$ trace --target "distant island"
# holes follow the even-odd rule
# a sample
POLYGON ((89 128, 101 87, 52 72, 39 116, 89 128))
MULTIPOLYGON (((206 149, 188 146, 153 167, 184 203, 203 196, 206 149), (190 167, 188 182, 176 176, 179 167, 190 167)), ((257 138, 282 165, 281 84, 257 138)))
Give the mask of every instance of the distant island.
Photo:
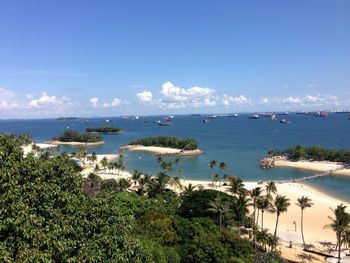
POLYGON ((52 139, 53 140, 48 143, 54 144, 69 145, 77 146, 84 145, 95 145, 104 144, 104 141, 103 141, 101 136, 100 135, 85 133, 80 133, 76 131, 70 130, 66 130, 63 134, 57 137, 52 138, 52 139))
POLYGON ((324 161, 339 162, 346 163, 350 164, 350 150, 340 150, 325 148, 320 146, 316 146, 306 147, 300 145, 296 145, 298 146, 291 147, 284 151, 268 150, 268 154, 272 156, 283 156, 287 157, 287 159, 295 161, 303 160, 320 161, 324 161))
POLYGON ((98 127, 90 127, 86 129, 86 132, 90 133, 94 133, 111 134, 119 134, 123 133, 123 130, 119 128, 110 126, 102 126, 98 127))
POLYGON ((316 172, 327 173, 346 176, 350 176, 350 150, 339 150, 326 148, 319 146, 304 147, 299 145, 291 147, 283 151, 269 150, 268 153, 270 156, 262 159, 260 163, 260 168, 267 169, 275 167, 286 167, 312 171, 316 172))
POLYGON ((76 120, 81 118, 78 117, 58 117, 60 118, 56 118, 56 120, 76 120))
POLYGON ((128 146, 121 147, 121 150, 134 151, 144 151, 153 153, 159 155, 173 155, 190 156, 202 154, 204 153, 198 149, 198 142, 193 139, 182 139, 175 137, 171 137, 161 136, 159 137, 148 137, 130 142, 128 146))

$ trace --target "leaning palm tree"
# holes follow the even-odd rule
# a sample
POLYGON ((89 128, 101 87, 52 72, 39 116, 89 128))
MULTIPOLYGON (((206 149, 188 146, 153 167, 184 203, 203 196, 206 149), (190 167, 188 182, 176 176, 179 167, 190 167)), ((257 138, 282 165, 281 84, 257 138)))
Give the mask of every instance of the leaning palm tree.
POLYGON ((339 204, 336 209, 332 210, 333 211, 335 216, 334 218, 330 217, 329 218, 332 222, 324 227, 329 227, 333 229, 336 233, 337 242, 338 248, 338 263, 340 262, 340 258, 342 242, 342 237, 347 230, 349 229, 350 225, 350 214, 346 212, 346 208, 343 204, 339 204))
POLYGON ((209 207, 207 210, 214 213, 219 215, 219 227, 222 228, 223 220, 224 216, 228 211, 229 213, 229 206, 227 202, 223 201, 219 193, 218 195, 214 200, 214 202, 212 199, 209 203, 209 207))
POLYGON ((272 207, 274 212, 277 216, 276 220, 276 224, 274 234, 274 238, 276 238, 278 225, 280 214, 286 212, 288 208, 290 205, 289 199, 285 196, 279 195, 277 195, 274 200, 273 203, 273 207, 272 207))
POLYGON ((274 182, 273 181, 269 181, 271 182, 268 182, 266 186, 265 185, 267 195, 269 196, 272 194, 270 193, 276 194, 277 192, 277 188, 274 182))
POLYGON ((303 197, 297 199, 297 201, 296 205, 300 207, 301 209, 301 231, 303 242, 304 248, 305 246, 305 242, 303 228, 303 219, 304 209, 312 207, 313 203, 310 201, 312 201, 309 197, 305 196, 301 196, 303 197))

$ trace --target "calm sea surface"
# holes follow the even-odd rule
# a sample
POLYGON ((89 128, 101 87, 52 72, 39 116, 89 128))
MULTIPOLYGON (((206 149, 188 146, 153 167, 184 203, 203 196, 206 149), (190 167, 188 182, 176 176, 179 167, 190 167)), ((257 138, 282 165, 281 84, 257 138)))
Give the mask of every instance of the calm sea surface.
MULTIPOLYGON (((125 145, 132 140, 149 136, 172 136, 194 138, 199 142, 199 147, 206 154, 195 157, 183 157, 180 166, 184 173, 184 178, 210 180, 211 172, 208 167, 209 161, 214 159, 218 161, 227 163, 228 168, 226 172, 235 173, 247 181, 298 178, 310 173, 294 169, 280 168, 265 170, 259 168, 259 160, 267 155, 268 149, 278 149, 282 150, 297 144, 308 146, 317 145, 339 149, 345 149, 350 150, 350 116, 345 114, 332 114, 326 118, 319 118, 311 116, 292 114, 282 117, 293 123, 287 124, 281 124, 264 117, 254 120, 248 119, 246 114, 242 114, 237 117, 218 117, 207 124, 202 123, 203 116, 174 116, 174 125, 165 127, 152 124, 154 120, 162 119, 162 116, 150 117, 141 117, 137 120, 117 118, 95 118, 72 120, 55 120, 51 119, 33 120, 0 120, 0 133, 13 133, 17 134, 30 133, 36 142, 44 142, 61 133, 68 128, 83 132, 87 127, 94 126, 111 125, 122 128, 125 132, 120 135, 104 135, 105 145, 89 148, 89 152, 104 153, 119 153, 119 147, 125 145), (110 119, 111 123, 106 123, 106 119, 110 119)), ((350 177, 329 176, 324 178, 310 180, 307 183, 343 200, 350 201, 350 177)), ((158 170, 158 165, 155 157, 151 154, 136 152, 132 153, 125 153, 127 170, 137 169, 151 173, 158 170)), ((62 151, 71 151, 75 148, 64 146, 62 151)))

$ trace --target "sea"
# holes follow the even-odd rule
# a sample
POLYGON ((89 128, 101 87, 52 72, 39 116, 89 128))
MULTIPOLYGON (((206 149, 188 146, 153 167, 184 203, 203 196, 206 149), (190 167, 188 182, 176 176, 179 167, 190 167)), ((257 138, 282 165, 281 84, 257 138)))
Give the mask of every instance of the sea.
MULTIPOLYGON (((35 142, 45 142, 69 129, 84 132, 87 127, 110 125, 124 129, 124 133, 116 135, 103 135, 104 145, 88 147, 88 152, 96 152, 97 154, 120 153, 119 147, 126 145, 132 140, 152 136, 174 136, 184 138, 192 138, 197 140, 200 148, 205 154, 193 157, 182 157, 178 168, 183 171, 182 176, 186 179, 211 180, 212 171, 207 164, 212 160, 226 163, 228 169, 223 173, 239 175, 245 181, 261 181, 299 178, 314 173, 290 168, 276 168, 264 170, 259 167, 260 160, 267 155, 268 149, 284 150, 291 146, 300 145, 307 146, 318 145, 329 148, 350 150, 350 114, 331 114, 327 117, 316 117, 309 115, 291 113, 285 116, 278 116, 280 120, 284 118, 291 123, 283 124, 278 121, 274 122, 267 117, 259 117, 259 119, 249 119, 250 114, 240 114, 236 117, 218 116, 205 124, 202 120, 207 116, 173 115, 172 126, 159 126, 153 122, 169 116, 141 116, 137 118, 108 117, 100 118, 81 118, 74 120, 40 119, 30 120, 0 120, 0 133, 6 133, 19 134, 30 133, 35 142)), ((332 175, 321 178, 312 179, 304 182, 330 195, 350 203, 350 177, 332 175)), ((160 170, 156 156, 148 153, 136 152, 123 152, 126 158, 126 168, 131 171, 135 169, 148 173, 153 174, 160 170)), ((60 151, 75 151, 76 148, 68 146, 61 146, 60 151)), ((217 168, 217 173, 221 172, 217 168)))

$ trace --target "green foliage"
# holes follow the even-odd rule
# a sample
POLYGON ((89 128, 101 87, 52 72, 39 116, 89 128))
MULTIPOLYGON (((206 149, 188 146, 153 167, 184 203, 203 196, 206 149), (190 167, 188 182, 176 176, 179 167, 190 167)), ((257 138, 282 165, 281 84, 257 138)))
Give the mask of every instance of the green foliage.
POLYGON ((319 146, 304 147, 299 145, 297 145, 286 150, 282 152, 277 152, 270 150, 268 154, 274 155, 278 153, 284 155, 286 155, 292 160, 308 159, 316 161, 325 161, 323 160, 338 162, 350 163, 350 150, 338 150, 326 148, 319 146))
POLYGON ((118 133, 122 132, 122 129, 116 127, 108 126, 102 126, 98 127, 92 127, 86 128, 86 132, 91 133, 118 133))
POLYGON ((130 145, 134 145, 153 146, 164 147, 175 148, 185 150, 194 150, 198 148, 198 143, 196 140, 192 139, 180 139, 176 137, 171 137, 162 136, 158 137, 149 137, 132 141, 128 144, 130 145))
POLYGON ((54 137, 53 140, 57 140, 63 142, 98 142, 102 141, 102 137, 98 135, 94 134, 82 133, 80 133, 76 131, 70 130, 66 130, 63 134, 57 137, 54 137))
POLYGON ((68 262, 84 262, 88 261, 103 262, 109 261, 126 262, 151 262, 150 257, 141 246, 137 239, 132 238, 131 234, 133 222, 133 217, 119 206, 108 198, 91 198, 85 195, 82 190, 82 179, 74 164, 65 155, 51 158, 37 158, 30 154, 24 158, 21 151, 11 137, 0 135, 0 256, 1 262, 68 262))

